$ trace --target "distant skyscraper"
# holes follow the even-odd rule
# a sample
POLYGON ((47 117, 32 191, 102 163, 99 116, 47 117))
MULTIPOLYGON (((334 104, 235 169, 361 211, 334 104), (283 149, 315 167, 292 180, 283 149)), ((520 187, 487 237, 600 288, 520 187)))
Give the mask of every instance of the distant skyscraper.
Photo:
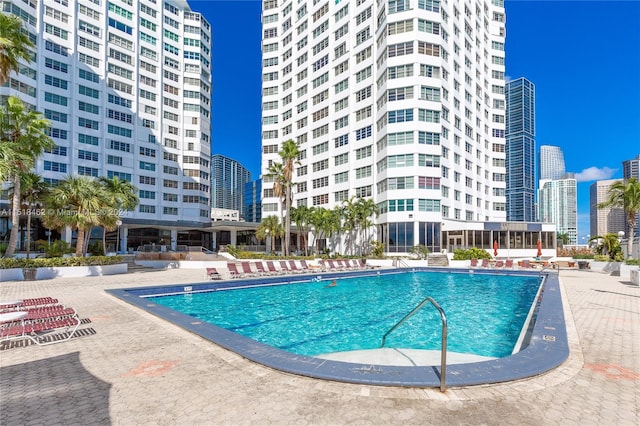
POLYGON ((563 152, 559 146, 541 145, 539 155, 540 156, 539 163, 539 174, 538 179, 541 181, 551 179, 553 180, 558 179, 562 179, 565 175, 565 165, 563 152))
POLYGON ((640 179, 640 153, 636 158, 628 160, 622 161, 623 169, 623 179, 627 179, 635 177, 636 179, 640 179))
POLYGON ((536 221, 535 193, 536 187, 536 168, 535 119, 535 85, 525 78, 519 78, 507 83, 505 87, 506 101, 506 177, 507 221, 536 221))
POLYGON ((245 215, 244 217, 245 221, 258 223, 261 222, 261 188, 262 180, 258 179, 245 184, 245 194, 244 198, 245 210, 245 215))
POLYGON ((244 216, 244 194, 245 184, 251 181, 251 173, 237 161, 218 154, 212 156, 212 208, 238 210, 242 219, 244 216))
POLYGON ((556 224, 557 233, 566 233, 569 238, 569 244, 577 244, 577 181, 573 178, 549 180, 541 180, 538 196, 538 214, 540 222, 556 224))
MULTIPOLYGON (((626 180, 631 178, 635 178, 640 180, 640 153, 636 158, 628 160, 622 161, 623 169, 623 178, 626 180)), ((638 225, 634 232, 635 237, 638 237, 640 234, 640 212, 637 219, 638 225)), ((630 232, 627 224, 625 222, 625 232, 628 237, 630 232)))
POLYGON ((608 208, 601 209, 597 208, 598 204, 604 202, 608 199, 610 186, 620 180, 615 179, 609 180, 596 181, 590 187, 590 236, 602 236, 608 233, 617 233, 625 230, 626 222, 624 211, 619 208, 612 209, 608 208))

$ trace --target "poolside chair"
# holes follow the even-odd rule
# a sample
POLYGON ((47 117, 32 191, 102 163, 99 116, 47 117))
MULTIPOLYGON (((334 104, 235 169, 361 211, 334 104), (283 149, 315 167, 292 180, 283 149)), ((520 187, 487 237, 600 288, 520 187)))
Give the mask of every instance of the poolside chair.
POLYGON ((34 298, 18 300, 8 301, 4 301, 0 302, 0 312, 7 311, 18 310, 22 310, 27 309, 31 307, 46 306, 55 305, 59 303, 57 299, 50 297, 42 297, 40 298, 34 298))
POLYGON ((356 267, 351 263, 350 259, 344 259, 342 260, 342 264, 344 268, 344 269, 349 270, 349 269, 353 269, 356 267))
POLYGON ((270 274, 271 274, 275 275, 280 273, 281 272, 277 270, 273 262, 274 261, 267 261, 267 268, 270 274))
POLYGON ((239 278, 243 277, 243 274, 237 269, 237 265, 235 263, 231 262, 227 262, 227 267, 231 278, 239 278))
POLYGON ((302 260, 300 261, 301 269, 303 272, 307 272, 311 271, 311 269, 307 263, 306 260, 302 260))
POLYGON ((530 269, 532 266, 530 261, 531 260, 526 259, 522 260, 521 267, 525 269, 530 269))
POLYGON ((306 272, 300 269, 296 266, 296 262, 293 260, 289 260, 289 270, 292 272, 297 273, 301 273, 306 272))
POLYGON ((241 266, 243 275, 249 277, 254 277, 258 276, 258 275, 257 271, 253 271, 249 262, 241 262, 241 266))
POLYGON ((505 262, 505 268, 508 268, 513 269, 514 265, 514 263, 512 259, 507 259, 505 262))
POLYGON ((73 337, 81 322, 75 310, 66 307, 62 305, 48 305, 46 306, 39 306, 23 311, 15 311, 5 312, 0 314, 0 342, 4 341, 27 338, 39 345, 45 345, 68 340, 73 337), (43 339, 44 335, 56 331, 67 333, 65 337, 53 339, 48 341, 43 339))
POLYGON ((505 267, 504 266, 504 261, 502 260, 497 260, 495 263, 495 267, 496 269, 501 268, 505 267))
POLYGON ((377 267, 378 266, 371 265, 367 263, 366 262, 364 259, 358 259, 357 262, 361 270, 362 269, 373 269, 377 267))
POLYGON ((262 262, 255 262, 255 266, 258 274, 261 276, 270 275, 269 271, 265 268, 262 262))
POLYGON ((286 273, 291 272, 289 266, 286 261, 282 260, 280 262, 279 260, 280 266, 280 268, 283 273, 286 273))
POLYGON ((471 259, 470 262, 470 267, 474 268, 478 267, 478 259, 471 259))
POLYGON ((218 280, 223 278, 221 276, 217 269, 212 267, 207 267, 209 268, 206 268, 206 277, 212 280, 218 280))
POLYGON ((489 259, 485 259, 487 258, 483 259, 482 260, 481 267, 484 268, 488 268, 489 266, 489 259))

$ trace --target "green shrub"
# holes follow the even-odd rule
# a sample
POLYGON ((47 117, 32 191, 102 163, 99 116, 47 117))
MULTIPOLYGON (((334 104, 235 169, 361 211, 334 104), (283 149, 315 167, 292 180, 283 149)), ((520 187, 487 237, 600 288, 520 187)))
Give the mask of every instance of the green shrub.
POLYGON ((384 243, 380 241, 375 240, 371 242, 371 253, 374 258, 383 258, 384 243))
POLYGON ((595 259, 596 255, 592 253, 575 253, 572 257, 577 260, 580 259, 595 259))
POLYGON ((490 253, 483 249, 473 247, 468 249, 455 249, 454 252, 453 260, 460 260, 481 259, 491 259, 490 253))
POLYGON ((50 243, 47 241, 42 240, 38 240, 36 243, 36 247, 41 250, 44 250, 47 258, 57 257, 61 257, 65 254, 69 254, 75 251, 73 247, 69 243, 62 240, 55 240, 50 243))
POLYGON ((83 266, 102 266, 122 263, 122 256, 92 256, 90 257, 71 257, 65 258, 61 257, 24 259, 4 258, 0 259, 0 269, 23 268, 54 267, 83 266))
POLYGON ((635 265, 640 266, 640 259, 626 259, 625 262, 625 264, 630 265, 635 265))
POLYGON ((410 252, 418 257, 418 259, 424 259, 428 258, 429 250, 426 246, 422 245, 414 245, 410 250, 410 252))

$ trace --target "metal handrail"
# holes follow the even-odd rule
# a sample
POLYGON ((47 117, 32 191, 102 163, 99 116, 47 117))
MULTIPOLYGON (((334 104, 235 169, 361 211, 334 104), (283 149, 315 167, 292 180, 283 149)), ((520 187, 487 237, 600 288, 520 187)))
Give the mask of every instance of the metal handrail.
POLYGON ((409 268, 409 265, 403 260, 405 259, 397 258, 395 259, 396 263, 395 267, 402 267, 409 268))
POLYGON ((442 334, 441 355, 440 388, 441 392, 445 392, 446 388, 446 362, 447 340, 447 318, 441 306, 431 297, 428 296, 410 312, 398 322, 388 331, 383 335, 381 347, 384 347, 386 341, 386 337, 420 309, 429 301, 438 311, 440 315, 442 323, 442 334))

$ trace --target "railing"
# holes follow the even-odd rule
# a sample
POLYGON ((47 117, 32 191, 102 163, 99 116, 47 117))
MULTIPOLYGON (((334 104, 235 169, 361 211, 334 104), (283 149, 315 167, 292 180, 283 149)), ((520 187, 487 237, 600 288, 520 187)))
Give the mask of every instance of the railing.
POLYGON ((393 262, 393 266, 398 267, 409 268, 409 266, 403 259, 399 258, 395 258, 393 262))
POLYGON ((438 303, 432 297, 426 297, 423 301, 397 323, 388 331, 383 335, 381 347, 384 347, 386 341, 386 337, 419 310, 429 301, 438 311, 440 315, 442 323, 442 332, 441 355, 440 386, 441 393, 446 391, 446 360, 447 338, 447 321, 445 313, 438 303))

